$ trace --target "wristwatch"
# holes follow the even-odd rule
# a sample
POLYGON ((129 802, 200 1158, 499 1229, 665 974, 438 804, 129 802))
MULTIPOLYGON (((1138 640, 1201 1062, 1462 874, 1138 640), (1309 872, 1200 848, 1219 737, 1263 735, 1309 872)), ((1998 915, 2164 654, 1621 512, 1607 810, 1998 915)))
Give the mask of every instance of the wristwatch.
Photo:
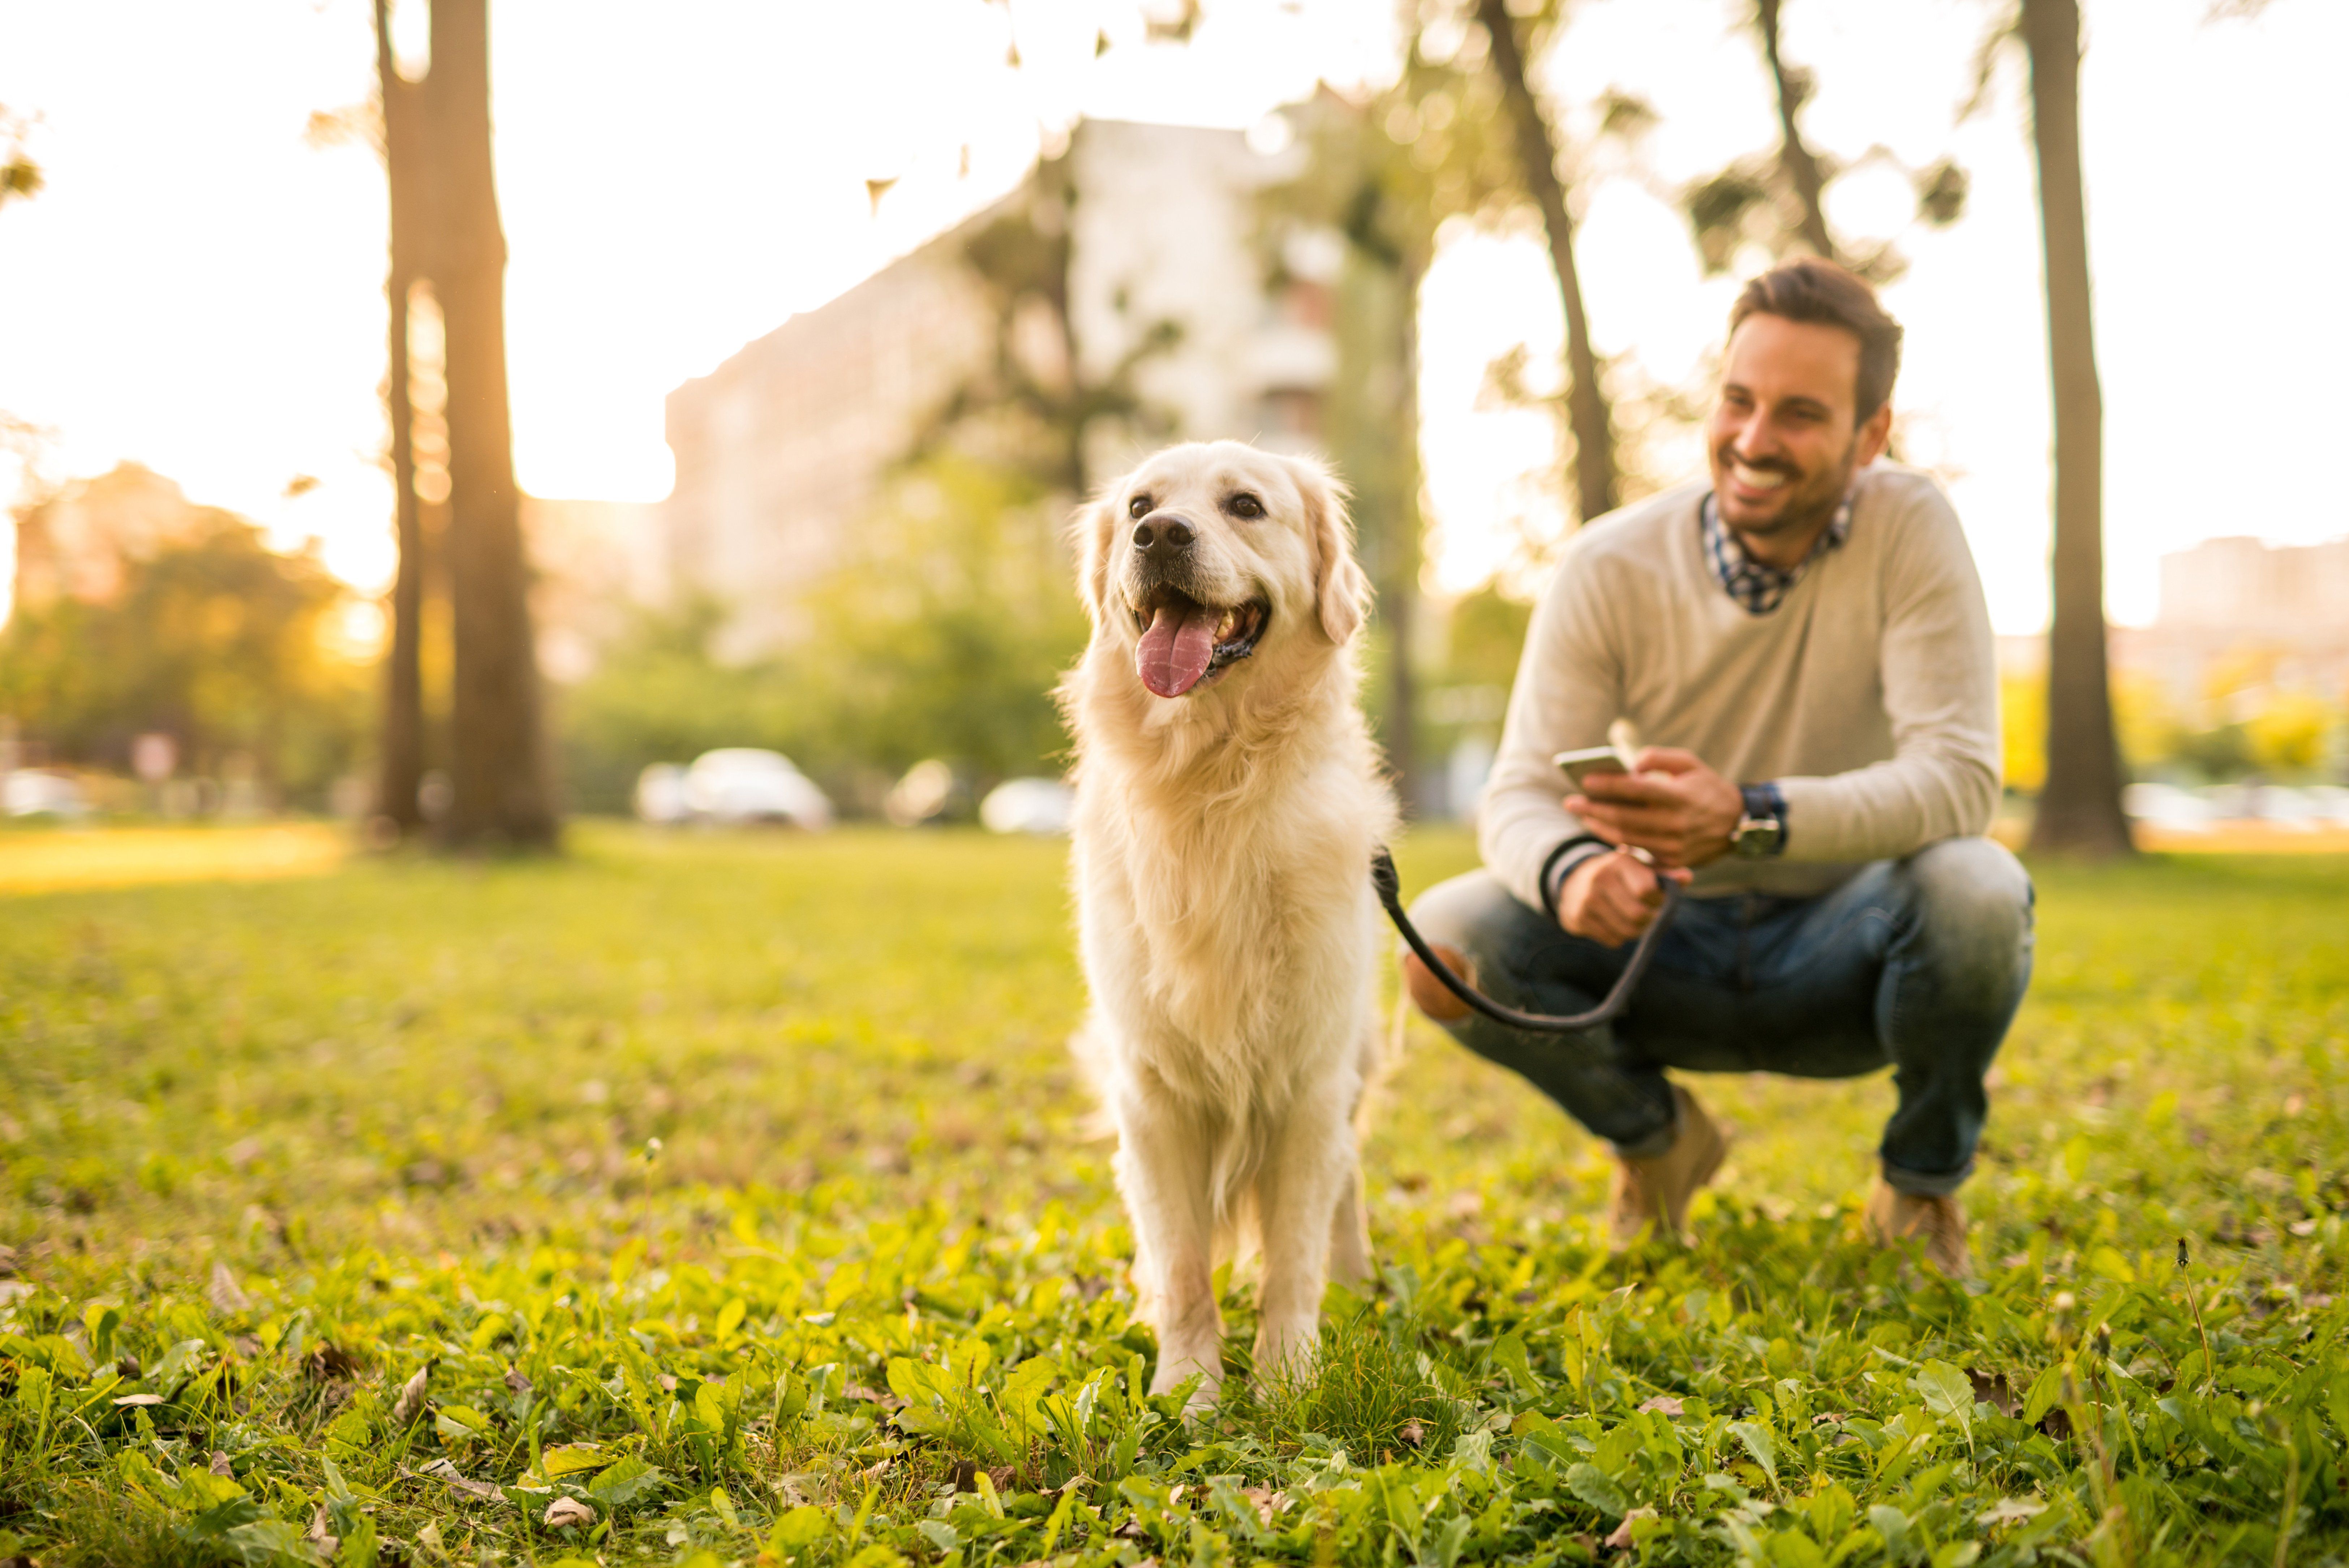
POLYGON ((1731 848, 1738 858, 1753 860, 1782 854, 1785 844, 1785 808, 1783 797, 1774 783, 1742 785, 1743 816, 1731 835, 1731 848))

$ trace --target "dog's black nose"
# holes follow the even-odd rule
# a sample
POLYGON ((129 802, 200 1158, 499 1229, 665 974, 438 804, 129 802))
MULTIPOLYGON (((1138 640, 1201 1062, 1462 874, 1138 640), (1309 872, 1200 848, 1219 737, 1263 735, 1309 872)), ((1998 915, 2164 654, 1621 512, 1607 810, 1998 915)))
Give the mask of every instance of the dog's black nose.
POLYGON ((1138 524, 1133 536, 1133 547, 1148 553, 1153 559, 1165 559, 1191 545, 1196 536, 1188 522, 1180 517, 1154 514, 1138 524))

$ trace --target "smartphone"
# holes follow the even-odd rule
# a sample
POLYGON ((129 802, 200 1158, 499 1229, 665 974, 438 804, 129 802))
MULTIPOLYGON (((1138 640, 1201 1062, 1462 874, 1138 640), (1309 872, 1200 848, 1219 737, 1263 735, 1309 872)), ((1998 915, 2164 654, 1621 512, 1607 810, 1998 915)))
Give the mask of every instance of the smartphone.
POLYGON ((1630 758, 1615 746, 1609 745, 1563 752, 1554 755, 1553 762, 1568 779, 1578 791, 1584 790, 1588 779, 1599 774, 1633 772, 1630 758))

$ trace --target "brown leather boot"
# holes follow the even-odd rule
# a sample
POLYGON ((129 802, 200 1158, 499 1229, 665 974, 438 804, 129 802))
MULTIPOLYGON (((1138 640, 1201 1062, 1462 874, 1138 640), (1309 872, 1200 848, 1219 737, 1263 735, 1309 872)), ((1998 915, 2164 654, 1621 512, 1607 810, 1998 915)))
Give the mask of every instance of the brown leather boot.
POLYGON ((1719 1171, 1728 1146, 1727 1136, 1684 1088, 1672 1085, 1678 1118, 1674 1142, 1660 1155, 1639 1158, 1618 1155, 1610 1199, 1610 1229, 1617 1251, 1632 1244, 1643 1233, 1663 1241, 1681 1243, 1686 1241, 1686 1215, 1692 1197, 1719 1171))
POLYGON ((1971 1277, 1972 1268, 1966 1215, 1954 1195, 1916 1195, 1892 1188, 1879 1173, 1870 1193, 1863 1217, 1868 1234, 1880 1245, 1889 1246, 1912 1240, 1921 1243, 1923 1257, 1951 1280, 1971 1277))

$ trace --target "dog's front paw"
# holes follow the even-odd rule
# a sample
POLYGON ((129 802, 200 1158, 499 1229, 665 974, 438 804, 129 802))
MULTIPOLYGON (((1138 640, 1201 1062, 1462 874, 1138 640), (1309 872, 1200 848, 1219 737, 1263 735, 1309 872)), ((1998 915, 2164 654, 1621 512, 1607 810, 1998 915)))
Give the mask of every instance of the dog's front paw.
POLYGON ((1310 1376, 1319 1344, 1318 1315, 1275 1321, 1268 1319, 1262 1325, 1255 1341, 1253 1356, 1257 1382, 1267 1387, 1300 1381, 1310 1376))
POLYGON ((1184 1413, 1186 1418, 1197 1416, 1213 1408, 1218 1399, 1223 1378, 1219 1345, 1162 1353, 1149 1389, 1153 1397, 1174 1392, 1195 1377, 1197 1381, 1185 1399, 1184 1413))

